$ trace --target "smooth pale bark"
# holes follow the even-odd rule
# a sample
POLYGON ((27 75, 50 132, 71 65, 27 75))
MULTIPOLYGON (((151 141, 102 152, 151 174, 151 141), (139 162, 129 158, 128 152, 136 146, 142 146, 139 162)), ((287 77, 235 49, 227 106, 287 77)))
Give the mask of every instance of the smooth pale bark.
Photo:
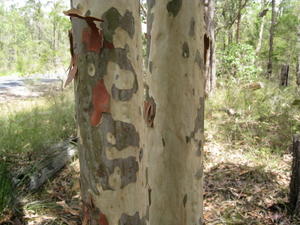
POLYGON ((206 34, 204 37, 204 50, 205 56, 204 54, 205 70, 205 95, 208 96, 213 93, 214 90, 216 86, 216 65, 215 44, 215 34, 214 29, 215 31, 214 20, 214 0, 204 0, 205 10, 204 9, 205 28, 206 34))
POLYGON ((146 79, 146 97, 144 115, 148 127, 146 134, 146 149, 149 154, 148 183, 149 187, 148 191, 149 205, 149 221, 151 225, 181 225, 185 224, 194 225, 202 225, 202 179, 203 175, 202 160, 204 101, 204 84, 205 80, 204 71, 204 15, 203 1, 193 0, 186 1, 180 0, 156 0, 150 9, 153 15, 149 61, 149 72, 146 79))
POLYGON ((261 21, 260 27, 259 38, 257 44, 256 50, 255 51, 257 55, 259 52, 260 52, 262 44, 263 37, 264 25, 265 21, 265 17, 263 17, 261 21))
POLYGON ((81 189, 83 205, 83 224, 102 225, 146 225, 147 218, 146 179, 144 162, 145 156, 143 149, 143 125, 142 108, 143 102, 141 32, 138 0, 73 0, 71 4, 74 9, 81 12, 81 18, 75 15, 71 17, 72 21, 74 55, 78 56, 78 70, 75 79, 76 113, 80 137, 79 150, 81 177, 81 189), (88 21, 87 17, 102 19, 104 22, 88 21), (101 30, 97 30, 93 24, 97 26, 101 30))
POLYGON ((263 35, 265 22, 265 17, 267 13, 268 9, 265 9, 266 5, 265 0, 261 0, 261 12, 259 14, 259 18, 261 18, 261 21, 259 33, 259 38, 257 44, 256 49, 255 51, 257 55, 260 52, 262 44, 263 39, 263 35))
POLYGON ((267 73, 268 78, 271 78, 272 74, 273 60, 272 61, 273 55, 273 44, 274 36, 275 18, 275 0, 272 0, 272 7, 271 24, 270 28, 269 43, 269 54, 268 58, 267 73))

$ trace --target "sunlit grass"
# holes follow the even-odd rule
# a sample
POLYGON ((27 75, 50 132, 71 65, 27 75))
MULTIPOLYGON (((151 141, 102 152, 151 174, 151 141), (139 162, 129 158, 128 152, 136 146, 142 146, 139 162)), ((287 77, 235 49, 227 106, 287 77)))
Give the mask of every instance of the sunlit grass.
POLYGON ((20 101, 19 100, 8 104, 4 103, 0 105, 0 109, 1 113, 0 118, 0 155, 30 152, 37 152, 42 150, 50 145, 67 138, 75 134, 74 107, 74 101, 71 91, 66 92, 43 98, 20 101))

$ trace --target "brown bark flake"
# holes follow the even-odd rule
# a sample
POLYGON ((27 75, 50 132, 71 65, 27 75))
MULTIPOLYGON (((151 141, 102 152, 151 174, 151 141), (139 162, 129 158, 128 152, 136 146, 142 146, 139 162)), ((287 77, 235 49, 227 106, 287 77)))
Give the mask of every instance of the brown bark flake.
POLYGON ((156 112, 156 105, 153 98, 150 98, 144 102, 144 118, 146 123, 148 127, 153 127, 154 123, 154 120, 156 112))
POLYGON ((103 111, 104 112, 109 112, 109 108, 110 96, 105 86, 104 81, 102 78, 101 80, 97 82, 97 83, 93 89, 92 99, 93 109, 91 117, 91 125, 93 126, 97 126, 101 121, 103 111))
POLYGON ((78 67, 77 63, 78 59, 78 55, 73 55, 71 59, 71 62, 69 68, 69 72, 66 80, 65 83, 64 87, 66 87, 75 77, 77 73, 78 67))
POLYGON ((106 217, 103 213, 100 212, 99 221, 99 225, 109 225, 108 221, 106 217))

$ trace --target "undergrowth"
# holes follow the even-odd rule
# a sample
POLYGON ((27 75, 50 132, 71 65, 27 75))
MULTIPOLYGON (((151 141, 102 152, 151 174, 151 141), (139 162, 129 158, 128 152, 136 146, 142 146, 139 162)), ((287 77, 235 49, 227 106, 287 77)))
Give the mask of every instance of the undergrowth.
POLYGON ((299 108, 295 103, 299 97, 296 87, 281 88, 272 82, 266 80, 260 83, 261 88, 255 90, 248 87, 246 83, 221 83, 215 94, 206 102, 206 130, 210 130, 215 133, 217 133, 216 138, 223 142, 229 143, 234 146, 243 146, 243 150, 254 150, 263 153, 268 152, 281 154, 287 151, 291 143, 292 135, 300 131, 300 123, 299 108), (210 123, 209 120, 214 120, 214 123, 210 123))

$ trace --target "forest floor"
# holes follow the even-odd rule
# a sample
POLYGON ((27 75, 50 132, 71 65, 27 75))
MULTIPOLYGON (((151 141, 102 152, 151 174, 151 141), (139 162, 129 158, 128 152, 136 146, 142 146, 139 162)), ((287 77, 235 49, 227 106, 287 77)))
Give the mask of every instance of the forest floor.
MULTIPOLYGON (((282 90, 271 84, 263 89, 250 91, 242 88, 229 89, 225 87, 219 87, 215 95, 208 100, 206 104, 205 126, 204 167, 204 217, 206 225, 267 225, 271 224, 292 225, 300 224, 300 220, 289 215, 288 205, 289 183, 292 157, 289 150, 292 134, 299 129, 300 119, 298 113, 298 108, 293 108, 292 103, 297 96, 294 88, 282 90)), ((62 224, 73 225, 80 224, 81 211, 79 183, 79 159, 75 159, 37 192, 22 194, 15 206, 18 216, 14 218, 9 210, 2 221, 6 220, 6 224, 26 224, 31 225, 62 224)), ((13 162, 15 167, 26 165, 39 157, 22 157, 19 153, 18 160, 13 162)), ((57 113, 58 107, 65 107, 72 102, 72 98, 66 102, 65 100, 52 109, 46 108, 47 114, 53 121, 53 113, 57 113)), ((73 111, 67 108, 65 118, 70 118, 73 111)), ((71 127, 66 134, 71 134, 75 130, 71 127)), ((41 152, 36 152, 36 155, 41 155, 41 152)), ((40 114, 45 115, 41 110, 40 114)))

